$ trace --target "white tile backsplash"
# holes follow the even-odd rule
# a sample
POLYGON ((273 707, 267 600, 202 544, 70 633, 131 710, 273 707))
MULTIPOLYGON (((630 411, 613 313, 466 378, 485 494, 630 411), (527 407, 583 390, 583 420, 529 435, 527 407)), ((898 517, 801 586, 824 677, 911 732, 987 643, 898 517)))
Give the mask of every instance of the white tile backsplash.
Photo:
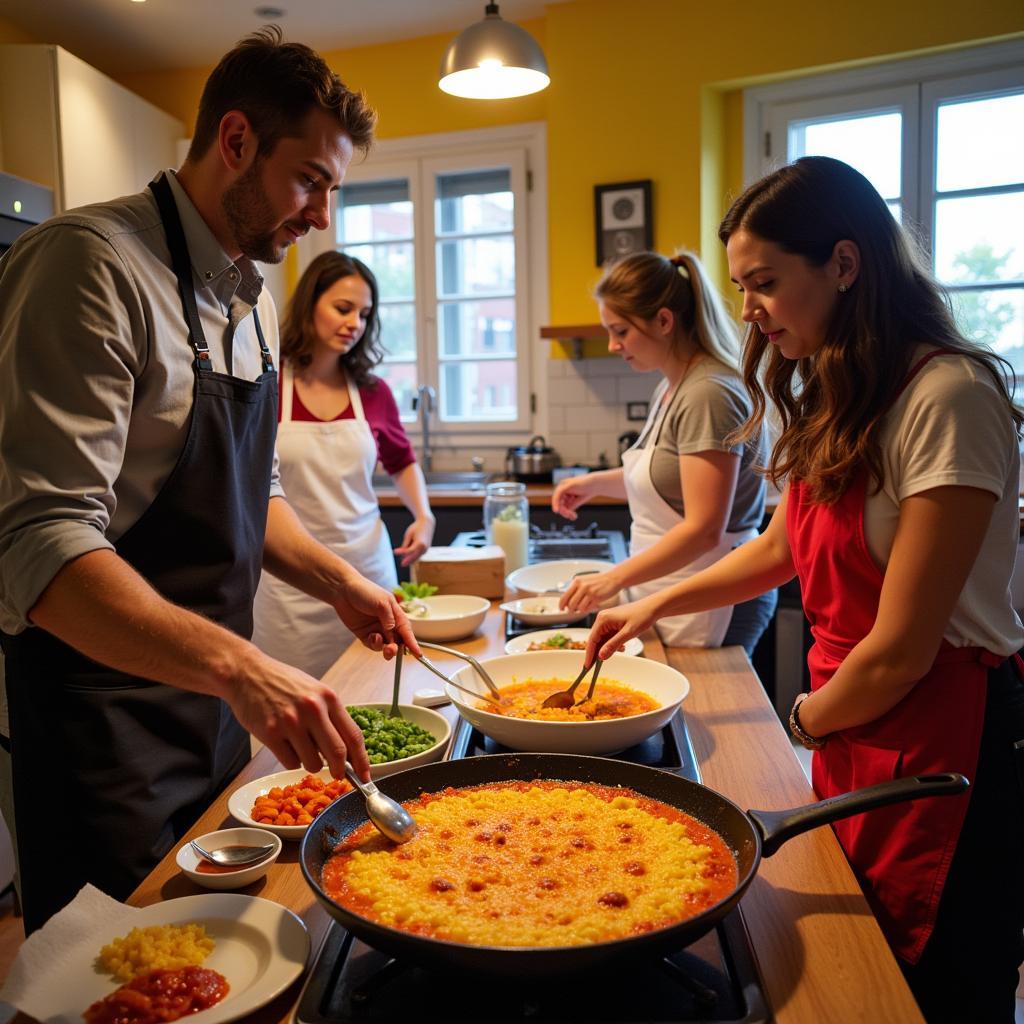
POLYGON ((656 374, 638 374, 619 358, 586 358, 577 360, 548 360, 549 388, 549 443, 559 451, 564 464, 581 463, 595 466, 602 451, 612 466, 617 465, 618 436, 626 431, 642 429, 643 423, 627 420, 626 402, 649 401, 660 377, 656 374))

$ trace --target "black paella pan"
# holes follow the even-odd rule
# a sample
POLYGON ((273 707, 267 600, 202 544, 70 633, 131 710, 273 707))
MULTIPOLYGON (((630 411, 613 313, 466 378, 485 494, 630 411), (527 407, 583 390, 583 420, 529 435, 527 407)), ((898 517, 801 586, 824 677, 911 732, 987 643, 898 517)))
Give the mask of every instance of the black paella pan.
POLYGON ((964 776, 954 773, 907 777, 800 807, 779 811, 744 811, 716 791, 665 771, 604 758, 554 754, 500 754, 430 764, 386 777, 377 783, 379 789, 400 802, 416 799, 423 792, 509 781, 565 780, 627 787, 686 813, 717 832, 737 857, 738 883, 730 895, 695 916, 663 929, 604 942, 564 947, 511 947, 470 945, 403 932, 362 917, 334 902, 321 887, 321 868, 339 842, 367 821, 363 797, 355 791, 334 802, 310 824, 301 846, 300 861, 304 877, 326 911, 352 933, 380 951, 432 968, 471 969, 498 974, 546 975, 593 968, 613 958, 677 949, 692 943, 709 931, 738 903, 754 877, 762 856, 770 856, 787 840, 813 828, 887 804, 924 797, 961 795, 970 785, 964 776))

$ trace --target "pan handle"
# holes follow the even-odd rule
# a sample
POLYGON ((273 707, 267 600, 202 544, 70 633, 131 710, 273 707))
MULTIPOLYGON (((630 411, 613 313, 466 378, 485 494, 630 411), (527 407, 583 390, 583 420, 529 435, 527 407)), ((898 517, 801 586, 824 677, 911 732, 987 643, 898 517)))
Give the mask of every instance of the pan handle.
POLYGON ((966 791, 971 783, 962 774, 950 772, 913 776, 885 782, 798 807, 777 811, 761 811, 751 810, 747 812, 762 835, 762 854, 770 857, 789 839, 819 826, 889 804, 932 796, 955 796, 966 791))

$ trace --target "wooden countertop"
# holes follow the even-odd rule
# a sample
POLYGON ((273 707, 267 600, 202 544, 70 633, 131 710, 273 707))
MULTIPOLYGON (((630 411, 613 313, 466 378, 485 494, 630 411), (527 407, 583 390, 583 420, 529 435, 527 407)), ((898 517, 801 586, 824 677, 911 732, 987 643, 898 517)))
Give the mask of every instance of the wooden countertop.
MULTIPOLYGON (((922 1019, 833 835, 826 827, 788 841, 776 855, 763 861, 758 875, 740 904, 775 1020, 784 1024, 807 1024, 886 1021, 890 1024, 920 1024, 922 1019)), ((690 677, 691 692, 684 706, 690 734, 705 782, 745 808, 776 809, 806 803, 814 798, 785 733, 740 647, 701 651, 676 649, 668 652, 668 662, 690 677)), ((298 844, 289 842, 265 879, 242 891, 281 903, 301 916, 310 930, 313 950, 317 950, 330 920, 303 881, 297 862, 298 844)), ((330 669, 324 679, 342 689, 346 703, 389 699, 392 670, 382 659, 356 644, 330 669)), ((139 906, 203 891, 177 871, 172 850, 128 901, 139 906)), ((494 606, 479 635, 457 646, 478 657, 494 656, 503 650, 502 613, 494 606)), ((289 1021, 303 984, 297 981, 286 993, 246 1020, 264 1024, 289 1021)), ((231 824, 224 793, 198 821, 188 838, 231 824)), ((281 768, 267 750, 261 750, 229 789, 281 768)), ((402 684, 402 698, 409 701, 415 689, 434 684, 434 677, 414 661, 408 661, 402 684)), ((652 633, 645 645, 647 656, 664 662, 666 653, 652 633)))

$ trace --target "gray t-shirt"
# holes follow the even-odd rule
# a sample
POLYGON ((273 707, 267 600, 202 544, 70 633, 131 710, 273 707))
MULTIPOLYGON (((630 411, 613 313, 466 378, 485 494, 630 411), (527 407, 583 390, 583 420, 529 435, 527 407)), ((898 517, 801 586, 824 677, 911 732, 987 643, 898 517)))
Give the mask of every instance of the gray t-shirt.
MULTIPOLYGON (((708 451, 729 452, 740 456, 740 465, 735 494, 726 532, 734 533, 761 526, 765 506, 765 486, 763 478, 753 471, 753 467, 764 465, 767 456, 762 435, 744 444, 728 445, 725 439, 748 419, 752 406, 741 378, 737 372, 714 359, 704 356, 696 361, 671 398, 658 423, 639 447, 656 444, 651 463, 651 480, 658 494, 681 516, 685 515, 679 468, 679 456, 708 451)), ((660 400, 665 391, 664 383, 656 391, 654 400, 660 400)))

